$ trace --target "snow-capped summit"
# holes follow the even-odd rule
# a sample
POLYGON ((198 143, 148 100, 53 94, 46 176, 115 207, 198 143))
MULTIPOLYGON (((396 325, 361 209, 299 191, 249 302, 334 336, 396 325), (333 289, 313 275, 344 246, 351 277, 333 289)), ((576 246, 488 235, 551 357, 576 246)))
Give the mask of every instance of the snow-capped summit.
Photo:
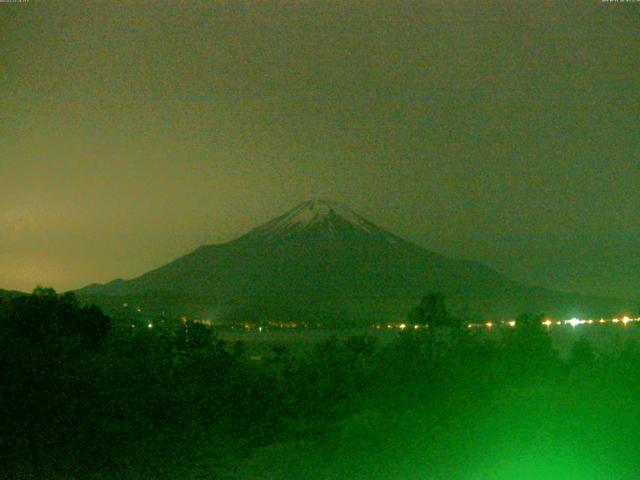
POLYGON ((328 217, 336 215, 350 222, 356 226, 360 226, 366 229, 364 219, 356 213, 347 207, 337 202, 331 200, 318 199, 307 201, 297 206, 290 211, 284 214, 283 222, 287 224, 298 224, 306 226, 319 222, 328 217))
POLYGON ((303 202, 289 211, 258 227, 253 230, 239 240, 264 241, 272 241, 302 235, 307 236, 311 235, 332 238, 360 235, 382 237, 389 241, 395 242, 399 240, 392 234, 377 226, 349 208, 335 201, 320 199, 303 202))

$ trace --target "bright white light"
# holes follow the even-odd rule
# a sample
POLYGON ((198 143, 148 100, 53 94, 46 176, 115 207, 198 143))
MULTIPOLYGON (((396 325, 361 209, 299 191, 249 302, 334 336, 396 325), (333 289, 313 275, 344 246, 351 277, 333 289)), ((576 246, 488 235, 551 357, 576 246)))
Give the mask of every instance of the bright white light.
POLYGON ((575 328, 578 325, 582 323, 581 320, 577 319, 578 318, 574 318, 572 319, 567 321, 566 323, 570 324, 571 326, 575 328))
POLYGON ((541 323, 547 327, 550 327, 551 326, 553 322, 551 320, 547 319, 541 323))
POLYGON ((149 323, 148 326, 149 329, 153 328, 153 324, 151 323, 149 323))
POLYGON ((491 328, 493 327, 493 323, 491 322, 487 322, 485 323, 486 327, 491 328))
POLYGON ((626 316, 622 318, 622 322, 625 326, 632 320, 629 317, 626 316))
POLYGON ((614 318, 613 320, 612 318, 612 323, 619 323, 619 319, 618 318, 614 318))
POLYGON ((259 327, 258 328, 259 332, 262 332, 263 327, 261 326, 259 327))
POLYGON ((400 324, 399 327, 402 331, 403 330, 406 328, 406 324, 402 323, 404 324, 400 324))
POLYGON ((515 327, 516 323, 515 319, 507 322, 507 325, 511 327, 515 327))

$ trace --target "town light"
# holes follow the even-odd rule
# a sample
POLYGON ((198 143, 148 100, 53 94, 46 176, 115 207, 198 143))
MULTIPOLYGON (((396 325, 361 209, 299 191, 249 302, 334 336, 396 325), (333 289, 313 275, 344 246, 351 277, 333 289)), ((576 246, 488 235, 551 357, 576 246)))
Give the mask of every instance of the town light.
POLYGON ((572 318, 572 319, 567 321, 566 323, 570 324, 571 326, 575 328, 576 326, 581 324, 582 322, 582 321, 576 318, 572 318))

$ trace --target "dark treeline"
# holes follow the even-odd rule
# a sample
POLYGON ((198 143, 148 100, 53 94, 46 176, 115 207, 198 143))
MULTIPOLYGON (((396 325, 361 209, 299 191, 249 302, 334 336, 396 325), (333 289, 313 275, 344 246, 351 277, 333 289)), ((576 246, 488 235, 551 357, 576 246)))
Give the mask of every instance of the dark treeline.
POLYGON ((640 395, 640 348, 630 341, 616 357, 598 354, 587 341, 577 341, 568 360, 560 360, 538 316, 525 315, 498 341, 484 341, 447 313, 442 297, 430 295, 409 314, 409 328, 388 345, 378 345, 372 336, 355 336, 343 341, 334 338, 316 345, 305 354, 293 355, 285 347, 273 349, 272 355, 257 361, 247 354, 243 343, 225 344, 207 326, 179 322, 163 328, 120 328, 95 307, 82 307, 72 295, 57 295, 50 289, 37 289, 34 294, 5 299, 0 304, 0 415, 0 450, 3 478, 132 478, 405 479, 640 478, 640 461, 635 454, 635 443, 640 436, 640 417, 636 411, 640 395))

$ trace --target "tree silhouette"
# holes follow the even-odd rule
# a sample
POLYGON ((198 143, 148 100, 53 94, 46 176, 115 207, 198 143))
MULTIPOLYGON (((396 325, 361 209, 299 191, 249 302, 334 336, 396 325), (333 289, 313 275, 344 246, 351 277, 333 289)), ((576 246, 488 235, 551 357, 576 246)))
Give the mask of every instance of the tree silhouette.
POLYGON ((444 327, 459 328, 461 324, 460 320, 449 313, 446 307, 444 294, 436 293, 429 293, 423 297, 419 305, 410 311, 408 317, 409 324, 418 325, 429 326, 433 328, 440 327, 444 327))
POLYGON ((74 411, 80 399, 74 391, 84 389, 81 382, 68 378, 68 374, 76 363, 81 362, 88 354, 98 349, 109 330, 110 319, 96 306, 81 306, 72 292, 59 295, 51 288, 37 287, 31 295, 21 295, 8 299, 0 309, 0 369, 2 376, 0 387, 1 410, 9 413, 7 430, 1 433, 13 436, 18 443, 24 443, 29 462, 38 477, 44 476, 41 467, 55 437, 55 426, 69 425, 75 417, 74 411))
POLYGON ((544 315, 534 314, 521 314, 516 319, 516 327, 505 335, 503 339, 504 352, 510 359, 510 368, 515 375, 527 374, 544 375, 553 370, 557 365, 559 360, 557 351, 553 348, 551 337, 547 328, 543 324, 544 315))

